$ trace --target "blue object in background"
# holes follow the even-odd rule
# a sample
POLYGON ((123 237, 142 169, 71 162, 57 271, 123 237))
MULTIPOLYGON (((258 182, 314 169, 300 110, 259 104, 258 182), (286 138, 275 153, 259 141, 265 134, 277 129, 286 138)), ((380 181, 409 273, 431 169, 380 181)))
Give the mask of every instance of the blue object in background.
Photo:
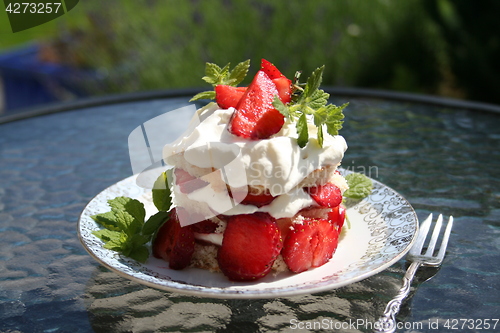
POLYGON ((0 55, 0 76, 3 82, 3 91, 5 103, 3 113, 13 113, 17 110, 54 102, 74 99, 79 97, 83 97, 87 95, 84 89, 84 82, 95 77, 94 73, 88 72, 58 64, 40 61, 38 57, 39 45, 34 44, 8 51, 0 55))

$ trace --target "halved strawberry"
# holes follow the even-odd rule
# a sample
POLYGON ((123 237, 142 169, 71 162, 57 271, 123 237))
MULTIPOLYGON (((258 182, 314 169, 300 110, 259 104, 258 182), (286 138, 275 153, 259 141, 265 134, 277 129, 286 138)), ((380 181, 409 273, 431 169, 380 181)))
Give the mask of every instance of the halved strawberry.
POLYGON ((236 87, 225 85, 216 85, 215 90, 216 95, 215 99, 218 105, 223 109, 227 109, 230 107, 236 107, 238 103, 246 91, 247 87, 236 87))
POLYGON ((262 71, 258 71, 252 82, 239 102, 230 120, 228 128, 231 133, 235 135, 253 140, 265 139, 278 132, 282 127, 284 123, 284 116, 277 110, 273 107, 272 103, 275 95, 278 95, 278 91, 272 80, 262 71))
POLYGON ((279 228, 281 233, 282 239, 286 239, 286 238, 288 234, 292 229, 291 230, 292 224, 292 218, 280 218, 276 220, 276 222, 279 228))
POLYGON ((278 69, 276 66, 267 60, 265 59, 261 59, 261 70, 266 73, 271 80, 274 79, 282 77, 285 77, 278 69))
MULTIPOLYGON (((269 191, 265 190, 259 191, 255 191, 255 193, 254 194, 250 188, 249 190, 246 194, 245 198, 240 202, 240 204, 247 205, 253 205, 259 207, 261 207, 270 204, 276 197, 271 195, 269 191)), ((230 196, 234 198, 234 197, 238 198, 244 195, 245 194, 237 195, 237 191, 236 193, 230 192, 230 196)))
POLYGON ((282 253, 283 258, 289 269, 295 273, 299 273, 314 267, 318 267, 326 263, 333 256, 338 244, 338 238, 339 232, 335 225, 324 219, 312 219, 308 218, 303 220, 303 224, 293 224, 293 230, 289 231, 284 243, 282 253))
POLYGON ((279 228, 275 220, 269 214, 258 212, 259 213, 237 215, 229 217, 222 244, 218 251, 218 263, 221 270, 230 280, 239 281, 246 281, 255 280, 263 277, 269 273, 276 258, 280 252, 283 244, 279 228))
POLYGON ((261 207, 270 204, 276 197, 273 196, 269 193, 265 192, 260 194, 256 194, 248 193, 244 200, 240 203, 242 204, 249 205, 253 205, 259 207, 261 207))
POLYGON ((290 102, 292 93, 292 81, 285 77, 278 69, 275 65, 265 59, 261 59, 261 70, 265 72, 268 76, 274 83, 278 91, 278 95, 281 101, 286 104, 290 102))
POLYGON ((342 192, 337 186, 332 183, 327 183, 325 184, 312 187, 304 188, 305 191, 310 194, 310 195, 320 206, 332 208, 338 206, 342 201, 342 192))
POLYGON ((179 185, 180 192, 186 194, 190 193, 209 184, 202 180, 191 175, 185 170, 179 168, 175 168, 174 172, 176 185, 179 185))
POLYGON ((170 217, 160 228, 157 233, 152 245, 153 255, 157 258, 163 259, 169 262, 169 267, 178 270, 185 268, 189 265, 194 251, 194 234, 189 226, 183 227, 180 226, 178 215, 178 209, 174 208, 171 212, 170 217))
POLYGON ((272 80, 276 87, 278 91, 278 95, 281 101, 285 104, 290 102, 291 101, 292 91, 292 84, 291 80, 290 80, 285 77, 281 77, 272 80))
POLYGON ((171 251, 174 241, 175 230, 178 224, 173 221, 176 219, 175 208, 171 211, 169 219, 165 221, 161 227, 157 231, 152 243, 152 252, 154 257, 168 261, 169 255, 171 251))
POLYGON ((331 212, 329 213, 328 214, 328 218, 330 222, 338 226, 339 233, 340 233, 345 221, 345 208, 343 204, 341 204, 336 207, 332 208, 331 212))
POLYGON ((195 241, 194 234, 190 227, 182 227, 178 229, 174 245, 170 254, 169 263, 169 268, 179 270, 189 266, 192 257, 194 252, 194 247, 195 241))
POLYGON ((201 233, 206 234, 213 233, 217 230, 218 224, 210 220, 204 220, 190 225, 192 231, 196 233, 201 233))

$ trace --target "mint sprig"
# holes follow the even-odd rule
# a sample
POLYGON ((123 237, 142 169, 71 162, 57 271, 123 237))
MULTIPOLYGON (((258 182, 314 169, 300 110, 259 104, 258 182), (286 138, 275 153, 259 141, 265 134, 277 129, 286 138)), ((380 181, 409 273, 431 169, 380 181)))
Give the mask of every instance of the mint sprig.
MULTIPOLYGON (((290 103, 286 106, 276 95, 273 101, 273 106, 287 118, 297 123, 296 125, 298 137, 297 142, 302 149, 307 143, 309 139, 307 123, 309 117, 312 117, 313 124, 317 127, 317 137, 318 143, 322 148, 324 139, 323 130, 324 126, 328 134, 333 136, 337 135, 342 126, 344 117, 343 110, 349 103, 338 106, 331 104, 327 104, 330 95, 319 88, 321 84, 324 66, 316 69, 307 80, 303 88, 297 83, 295 86, 299 92, 294 97, 290 103)), ((298 72, 295 77, 297 82, 300 75, 298 72)))
POLYGON ((342 195, 347 198, 358 199, 362 199, 370 195, 373 189, 373 184, 371 179, 365 175, 360 173, 351 173, 347 175, 346 174, 345 178, 349 187, 342 195))
POLYGON ((171 168, 169 171, 161 173, 155 182, 153 186, 152 193, 153 202, 156 207, 159 211, 169 211, 171 204, 171 197, 170 186, 167 179, 172 179, 171 175, 167 176, 167 172, 171 173, 171 168))
MULTIPOLYGON (((250 66, 250 59, 240 63, 230 70, 230 62, 225 66, 221 68, 221 67, 213 63, 206 63, 205 71, 205 75, 202 79, 213 86, 219 85, 223 85, 236 86, 243 81, 247 74, 250 66)), ((215 90, 206 91, 196 94, 190 101, 195 101, 201 99, 215 99, 215 90)))
POLYGON ((164 171, 155 182, 153 190, 153 201, 159 212, 153 215, 145 222, 146 213, 143 203, 135 199, 123 196, 108 200, 111 211, 91 216, 94 221, 104 228, 93 232, 93 234, 104 242, 104 248, 118 252, 123 255, 143 263, 147 260, 150 254, 149 249, 146 245, 151 240, 158 229, 169 217, 169 211, 171 204, 170 191, 167 179, 167 175, 164 171))

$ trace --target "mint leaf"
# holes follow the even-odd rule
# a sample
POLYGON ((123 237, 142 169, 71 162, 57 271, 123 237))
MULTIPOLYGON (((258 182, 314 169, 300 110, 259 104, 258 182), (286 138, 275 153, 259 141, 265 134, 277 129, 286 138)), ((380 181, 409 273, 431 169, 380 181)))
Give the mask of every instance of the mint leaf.
POLYGON ((312 97, 316 92, 320 86, 322 81, 322 75, 324 70, 324 66, 321 67, 316 69, 307 80, 304 90, 298 102, 300 104, 304 103, 307 99, 312 97))
POLYGON ((303 148, 307 143, 309 138, 308 135, 308 130, 307 119, 305 114, 302 114, 299 118, 297 122, 296 126, 298 137, 297 142, 299 146, 299 147, 303 148))
MULTIPOLYGON (((250 60, 242 61, 231 70, 230 69, 230 62, 222 68, 214 63, 206 63, 205 71, 205 75, 201 79, 213 86, 222 85, 236 86, 243 81, 247 74, 250 66, 250 60)), ((216 95, 214 90, 210 91, 207 91, 196 94, 193 98, 192 97, 189 102, 201 99, 215 99, 216 95)))
POLYGON ((127 243, 127 239, 128 239, 127 235, 122 231, 121 232, 117 232, 114 237, 106 241, 105 240, 104 248, 112 250, 119 252, 120 251, 126 251, 128 256, 128 252, 130 252, 130 248, 127 243))
POLYGON ((325 122, 327 129, 328 133, 333 136, 338 134, 340 130, 343 126, 343 122, 342 119, 344 119, 343 109, 348 106, 348 102, 340 106, 330 105, 327 106, 327 117, 325 122))
POLYGON ((112 240, 115 240, 120 238, 120 232, 106 229, 100 229, 102 230, 93 231, 92 234, 93 234, 102 240, 106 242, 108 242, 112 240))
POLYGON ((169 211, 171 204, 171 196, 170 187, 168 181, 167 173, 163 172, 156 180, 153 186, 152 192, 153 202, 156 207, 159 211, 169 211))
POLYGON ((279 111, 285 118, 291 118, 292 116, 292 115, 289 108, 281 101, 277 95, 275 95, 272 103, 275 109, 279 111))
POLYGON ((144 221, 146 213, 144 208, 144 204, 137 200, 121 196, 123 197, 117 197, 108 201, 108 203, 113 210, 121 211, 125 211, 131 215, 135 219, 139 221, 144 221))
POLYGON ((113 208, 112 210, 120 223, 123 225, 122 230, 122 231, 126 233, 127 235, 132 236, 139 232, 141 230, 144 219, 140 220, 135 219, 134 216, 127 212, 128 211, 118 210, 113 208))
MULTIPOLYGON (((319 145, 323 147, 324 138, 323 127, 326 127, 327 134, 334 135, 338 135, 338 132, 342 127, 344 115, 342 110, 348 105, 345 104, 339 107, 332 104, 328 104, 329 94, 319 88, 321 84, 324 66, 315 69, 303 87, 298 82, 299 75, 295 75, 295 87, 299 94, 292 97, 292 102, 287 105, 280 105, 277 101, 273 101, 273 106, 285 116, 293 121, 297 115, 301 114, 298 119, 303 124, 299 125, 297 122, 297 130, 302 139, 309 137, 307 130, 307 126, 304 126, 302 115, 312 115, 313 124, 317 127, 317 140, 319 145)), ((306 143, 302 141, 300 147, 304 147, 306 143)))
POLYGON ((363 174, 357 173, 352 173, 345 176, 349 187, 349 189, 344 192, 343 196, 348 198, 357 199, 362 199, 366 197, 371 194, 373 188, 373 184, 370 178, 363 174))
POLYGON ((324 146, 323 145, 324 136, 323 135, 323 130, 322 126, 319 126, 317 129, 317 140, 320 147, 324 146))
POLYGON ((170 214, 170 213, 165 211, 161 211, 151 216, 145 223, 142 229, 142 234, 145 235, 153 235, 165 221, 169 218, 170 214))
POLYGON ((223 69, 217 65, 213 63, 208 63, 207 61, 205 68, 205 76, 201 79, 208 83, 212 85, 217 85, 220 79, 223 74, 223 69))
POLYGON ((202 99, 208 99, 212 100, 215 99, 216 93, 215 95, 215 91, 205 91, 197 94, 188 101, 190 102, 202 99))
POLYGON ((149 250, 146 246, 142 245, 143 246, 136 246, 134 249, 134 251, 131 251, 128 256, 130 257, 130 258, 142 263, 146 262, 149 257, 149 250))
POLYGON ((236 65, 234 69, 230 72, 225 84, 233 86, 236 86, 243 81, 247 74, 250 66, 250 61, 249 59, 236 65))
POLYGON ((322 107, 326 105, 330 96, 330 95, 322 90, 318 89, 311 93, 311 96, 306 99, 306 102, 307 106, 315 110, 322 107))
POLYGON ((145 212, 144 205, 136 199, 132 199, 127 197, 118 197, 114 199, 108 200, 108 203, 111 207, 111 211, 114 215, 120 230, 125 232, 131 236, 137 233, 141 230, 145 217, 145 212))
MULTIPOLYGON (((118 197, 107 201, 111 209, 111 211, 91 216, 98 224, 104 227, 104 229, 94 231, 93 234, 104 242, 104 248, 118 252, 123 255, 144 263, 149 258, 149 250, 146 244, 151 240, 154 233, 159 227, 168 217, 168 212, 162 211, 152 216, 145 222, 145 214, 144 204, 137 200, 126 197, 118 197)), ((164 178, 159 178, 166 182, 166 174, 164 178)))
POLYGON ((112 212, 105 212, 107 213, 103 213, 92 216, 91 217, 93 220, 107 229, 116 231, 120 230, 120 226, 119 228, 118 223, 116 220, 115 214, 112 212))

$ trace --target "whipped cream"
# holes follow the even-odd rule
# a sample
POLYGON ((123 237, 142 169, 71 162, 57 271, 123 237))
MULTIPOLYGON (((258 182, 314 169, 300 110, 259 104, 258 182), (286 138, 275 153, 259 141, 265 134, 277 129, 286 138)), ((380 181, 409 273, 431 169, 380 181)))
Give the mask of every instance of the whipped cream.
MULTIPOLYGON (((248 214, 258 211, 267 212, 275 218, 292 217, 301 209, 316 204, 298 185, 314 171, 329 166, 338 167, 347 148, 346 142, 342 136, 332 136, 324 132, 323 148, 319 146, 317 139, 317 128, 313 125, 309 125, 309 141, 303 149, 298 146, 295 123, 287 121, 279 132, 267 139, 259 140, 249 140, 231 134, 227 127, 235 108, 220 109, 216 103, 211 103, 196 111, 185 133, 174 142, 164 147, 163 156, 166 163, 186 170, 194 176, 211 179, 219 178, 232 189, 241 189, 249 186, 266 189, 274 196, 279 196, 270 204, 259 208, 251 205, 238 204, 228 197, 227 191, 221 191, 221 186, 207 186, 187 194, 180 193, 174 186, 174 203, 191 208, 197 205, 196 210, 209 214, 209 212, 229 215, 248 214), (217 177, 210 177, 209 173, 217 174, 217 177)), ((336 177, 338 187, 345 190, 346 186, 342 177, 336 177)))

